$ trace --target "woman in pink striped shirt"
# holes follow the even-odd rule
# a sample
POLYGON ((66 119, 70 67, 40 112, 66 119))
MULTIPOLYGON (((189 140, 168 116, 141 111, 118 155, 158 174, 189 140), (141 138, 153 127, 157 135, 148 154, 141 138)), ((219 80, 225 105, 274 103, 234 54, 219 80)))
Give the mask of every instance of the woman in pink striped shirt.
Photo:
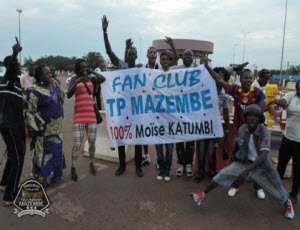
POLYGON ((88 68, 86 62, 82 59, 77 59, 75 62, 75 71, 76 75, 71 78, 69 85, 67 97, 70 98, 75 94, 74 118, 73 122, 74 126, 74 141, 72 153, 72 164, 71 175, 73 180, 77 182, 78 178, 75 166, 83 139, 84 132, 86 130, 89 144, 90 166, 90 171, 92 175, 96 175, 96 171, 93 163, 94 159, 96 137, 97 131, 97 122, 96 115, 94 109, 94 101, 93 99, 94 85, 100 84, 106 80, 101 74, 95 72, 88 68), (91 77, 88 75, 93 75, 96 77, 91 77))

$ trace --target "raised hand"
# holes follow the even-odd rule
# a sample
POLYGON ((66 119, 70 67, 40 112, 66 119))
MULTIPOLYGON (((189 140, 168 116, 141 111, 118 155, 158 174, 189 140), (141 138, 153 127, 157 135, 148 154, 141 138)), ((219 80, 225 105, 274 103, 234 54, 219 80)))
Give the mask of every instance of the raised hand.
POLYGON ((133 44, 133 42, 131 38, 130 38, 126 40, 126 48, 129 49, 133 44))
POLYGON ((16 43, 17 44, 14 44, 12 48, 13 50, 13 55, 17 56, 16 55, 22 50, 22 47, 20 45, 17 37, 15 37, 16 43))
POLYGON ((102 28, 105 33, 107 30, 107 29, 109 22, 106 17, 106 15, 104 15, 102 19, 102 28))
POLYGON ((174 44, 172 38, 165 36, 166 40, 164 41, 171 46, 174 44))
POLYGON ((203 55, 205 54, 200 54, 200 59, 204 65, 204 66, 208 66, 208 60, 207 56, 203 55))

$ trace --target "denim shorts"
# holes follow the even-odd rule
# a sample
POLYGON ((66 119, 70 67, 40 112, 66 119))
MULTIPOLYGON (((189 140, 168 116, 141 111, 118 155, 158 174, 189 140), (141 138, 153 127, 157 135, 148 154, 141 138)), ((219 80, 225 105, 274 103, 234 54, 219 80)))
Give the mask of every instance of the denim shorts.
MULTIPOLYGON (((273 183, 272 182, 268 176, 268 175, 267 171, 262 168, 258 168, 253 170, 248 174, 247 180, 252 181, 258 184, 275 199, 280 203, 284 204, 287 200, 288 198, 286 189, 282 186, 277 186, 273 183)), ((228 165, 219 172, 213 179, 213 181, 224 187, 225 187, 229 188, 233 183, 239 176, 251 163, 247 163, 235 161, 228 165)))

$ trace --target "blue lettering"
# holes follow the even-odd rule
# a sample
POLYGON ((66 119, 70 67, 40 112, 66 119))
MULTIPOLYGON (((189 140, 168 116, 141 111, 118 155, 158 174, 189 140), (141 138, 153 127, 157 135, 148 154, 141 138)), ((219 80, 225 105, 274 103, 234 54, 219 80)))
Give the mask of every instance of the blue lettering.
POLYGON ((191 109, 194 113, 194 111, 199 111, 201 108, 200 97, 199 93, 195 92, 191 92, 193 93, 190 93, 190 97, 191 109))
POLYGON ((122 91, 124 91, 124 88, 127 86, 129 86, 130 89, 132 89, 132 83, 131 76, 130 75, 126 75, 124 81, 122 85, 122 91))
POLYGON ((175 84, 171 85, 172 75, 170 72, 167 77, 167 88, 172 88, 176 85, 175 84))
POLYGON ((162 75, 158 75, 154 80, 154 84, 153 82, 155 88, 160 89, 167 87, 165 85, 163 86, 159 86, 166 81, 166 76, 164 74, 160 74, 162 75), (161 83, 160 84, 157 82, 160 77, 161 79, 161 83))
POLYGON ((201 71, 198 69, 194 70, 189 72, 190 76, 189 81, 190 79, 190 86, 193 86, 199 83, 200 83, 200 79, 195 78, 198 77, 200 75, 201 71))
POLYGON ((210 103, 211 104, 207 104, 209 100, 210 102, 211 98, 210 96, 205 96, 208 94, 210 94, 210 90, 208 89, 206 90, 201 91, 201 94, 203 105, 204 110, 210 109, 214 106, 210 103))
POLYGON ((181 85, 185 86, 186 84, 187 79, 187 75, 188 71, 186 71, 183 78, 182 82, 179 82, 179 74, 177 73, 175 73, 175 79, 176 85, 181 86, 181 85))
POLYGON ((174 101, 174 96, 166 96, 166 104, 167 112, 170 113, 175 113, 175 105, 173 99, 174 101))
POLYGON ((166 112, 164 108, 161 108, 163 100, 164 100, 164 95, 155 95, 155 99, 159 101, 158 102, 156 109, 156 112, 159 113, 164 113, 166 112))
POLYGON ((136 74, 134 77, 134 89, 136 89, 138 82, 141 87, 145 87, 146 83, 146 75, 144 72, 143 77, 142 81, 139 77, 139 74, 136 74))
POLYGON ((121 77, 117 77, 113 79, 113 92, 116 92, 116 87, 117 85, 121 85, 120 80, 119 82, 120 78, 121 77), (118 82, 115 81, 119 80, 118 81, 118 82))
POLYGON ((124 98, 117 98, 117 106, 118 116, 121 116, 121 109, 122 111, 125 107, 125 103, 126 105, 125 100, 124 98))
POLYGON ((136 101, 136 97, 131 97, 132 113, 133 115, 137 114, 141 114, 139 113, 143 114, 143 99, 141 95, 140 94, 137 98, 137 99, 136 101))
POLYGON ((107 102, 109 104, 110 108, 110 116, 113 117, 113 104, 115 103, 115 99, 107 99, 106 103, 107 102))
POLYGON ((181 101, 181 96, 179 95, 175 95, 176 109, 178 113, 183 113, 187 112, 188 114, 189 110, 189 107, 188 98, 187 94, 183 94, 182 96, 182 100, 181 101))
POLYGON ((155 108, 151 97, 150 95, 147 95, 146 99, 145 112, 146 113, 148 113, 149 110, 151 110, 153 114, 155 112, 155 108))

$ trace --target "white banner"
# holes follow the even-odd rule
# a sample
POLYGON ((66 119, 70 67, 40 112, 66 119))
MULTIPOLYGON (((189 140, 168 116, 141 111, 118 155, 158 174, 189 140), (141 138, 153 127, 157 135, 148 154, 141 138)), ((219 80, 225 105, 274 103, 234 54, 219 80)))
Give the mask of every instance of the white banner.
POLYGON ((216 87, 215 82, 209 74, 205 67, 202 65, 195 68, 173 70, 166 72, 160 70, 156 70, 143 68, 137 68, 100 73, 106 77, 106 81, 101 85, 106 114, 108 130, 113 146, 119 146, 133 144, 157 144, 183 142, 202 139, 222 137, 223 131, 220 117, 216 87))

